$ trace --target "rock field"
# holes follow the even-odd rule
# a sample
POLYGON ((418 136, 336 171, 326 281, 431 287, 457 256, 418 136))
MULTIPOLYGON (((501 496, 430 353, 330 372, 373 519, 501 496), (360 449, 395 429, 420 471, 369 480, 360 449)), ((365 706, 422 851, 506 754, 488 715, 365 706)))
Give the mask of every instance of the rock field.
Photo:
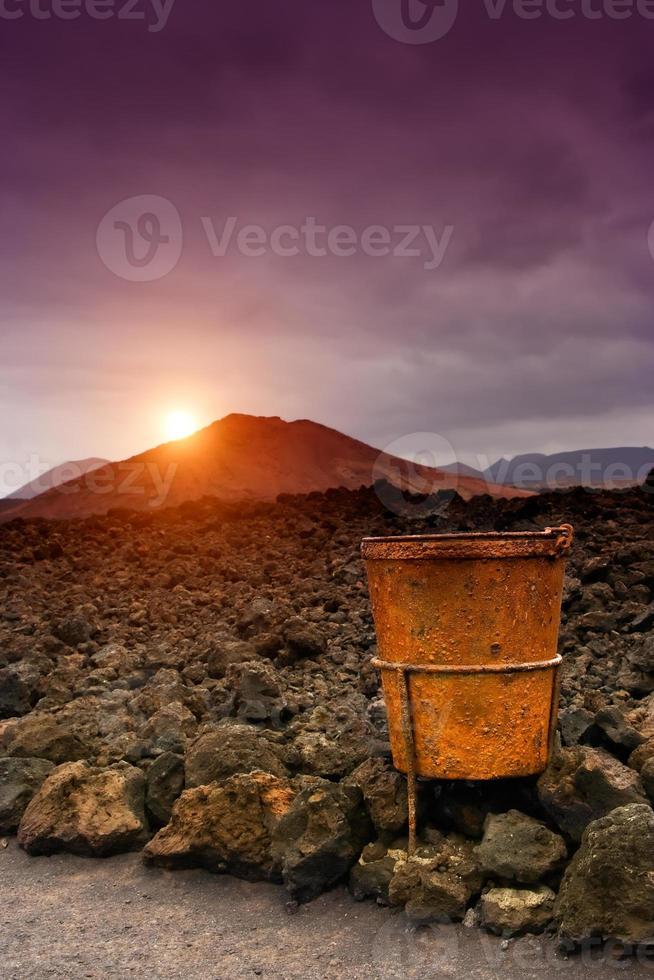
POLYGON ((281 498, 274 504, 236 504, 207 499, 151 514, 119 511, 78 521, 18 520, 0 527, 0 834, 15 834, 29 855, 64 851, 96 857, 142 848, 145 864, 176 868, 192 867, 285 884, 290 904, 309 901, 338 881, 346 880, 355 898, 399 906, 414 923, 466 919, 505 936, 557 929, 561 942, 572 946, 603 937, 634 947, 654 942, 654 551, 654 486, 619 492, 577 490, 513 500, 444 498, 441 515, 418 519, 418 502, 407 499, 403 517, 388 511, 371 489, 281 498), (420 783, 420 847, 407 857, 405 781, 390 764, 384 705, 376 671, 370 666, 375 640, 359 546, 362 536, 449 530, 533 530, 568 521, 577 531, 565 585, 560 648, 564 658, 558 745, 550 766, 540 779, 471 783, 420 783))

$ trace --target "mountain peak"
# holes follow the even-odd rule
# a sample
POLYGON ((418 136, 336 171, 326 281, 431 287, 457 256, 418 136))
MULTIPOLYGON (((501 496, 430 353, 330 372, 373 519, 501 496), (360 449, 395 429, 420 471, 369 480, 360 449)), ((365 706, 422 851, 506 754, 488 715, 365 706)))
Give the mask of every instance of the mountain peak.
POLYGON ((183 440, 169 442, 124 461, 105 465, 89 478, 83 477, 49 491, 20 507, 20 517, 82 517, 120 507, 144 510, 174 505, 209 495, 228 500, 274 500, 280 493, 299 494, 339 487, 357 489, 383 478, 417 494, 455 488, 465 498, 482 493, 511 496, 529 495, 522 491, 489 485, 482 480, 407 463, 336 430, 307 419, 288 422, 278 416, 266 417, 232 413, 183 440))
POLYGON ((278 416, 259 416, 243 413, 231 413, 211 424, 218 425, 226 423, 236 422, 250 425, 257 424, 274 423, 293 424, 287 422, 278 416))

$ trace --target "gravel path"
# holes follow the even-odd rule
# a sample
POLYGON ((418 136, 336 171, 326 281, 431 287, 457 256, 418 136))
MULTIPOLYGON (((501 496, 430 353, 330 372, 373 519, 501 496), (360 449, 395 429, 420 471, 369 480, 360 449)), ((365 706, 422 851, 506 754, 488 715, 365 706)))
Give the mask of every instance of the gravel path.
POLYGON ((407 928, 404 917, 369 903, 355 904, 344 889, 334 890, 292 915, 285 909, 285 892, 276 886, 248 883, 200 871, 172 872, 144 868, 138 855, 125 855, 102 861, 64 855, 48 858, 28 858, 11 839, 6 849, 0 850, 0 976, 3 980, 100 978, 108 980, 136 977, 152 980, 250 978, 258 976, 275 980, 334 978, 377 980, 454 977, 484 980, 589 976, 596 980, 613 980, 617 976, 654 976, 654 963, 615 960, 609 953, 561 958, 553 941, 528 938, 503 945, 499 939, 462 926, 432 927, 415 932, 407 928))

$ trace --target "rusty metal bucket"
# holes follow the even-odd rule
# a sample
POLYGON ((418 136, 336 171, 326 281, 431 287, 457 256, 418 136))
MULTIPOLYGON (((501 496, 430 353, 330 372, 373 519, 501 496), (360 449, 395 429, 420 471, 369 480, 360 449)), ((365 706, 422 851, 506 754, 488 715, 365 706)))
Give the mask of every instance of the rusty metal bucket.
POLYGON ((547 766, 556 721, 560 657, 556 654, 566 551, 572 546, 573 528, 565 526, 538 532, 448 534, 364 539, 361 550, 367 569, 379 654, 376 666, 380 668, 388 715, 391 746, 395 767, 408 775, 452 780, 526 776, 542 772, 547 766))

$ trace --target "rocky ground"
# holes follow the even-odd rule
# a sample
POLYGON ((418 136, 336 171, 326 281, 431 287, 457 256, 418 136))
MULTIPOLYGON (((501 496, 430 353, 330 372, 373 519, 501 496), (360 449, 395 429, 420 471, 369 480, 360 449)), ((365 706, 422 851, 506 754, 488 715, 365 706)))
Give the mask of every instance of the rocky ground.
POLYGON ((451 499, 440 515, 417 520, 421 507, 409 500, 404 517, 386 510, 373 490, 339 491, 282 499, 276 504, 223 504, 209 499, 153 514, 116 513, 75 522, 16 521, 0 529, 0 834, 17 834, 18 844, 31 856, 63 851, 98 857, 140 849, 147 865, 171 869, 198 867, 247 879, 284 883, 291 909, 342 881, 356 898, 402 909, 408 922, 465 921, 505 936, 556 929, 561 942, 574 946, 598 936, 616 939, 630 950, 654 939, 654 494, 637 489, 617 493, 577 491, 509 501, 451 499), (561 647, 565 660, 558 749, 542 778, 481 784, 421 784, 421 846, 411 859, 406 855, 406 795, 403 781, 390 764, 384 707, 376 673, 370 666, 375 641, 358 544, 364 535, 468 529, 531 530, 568 521, 576 525, 576 540, 566 579, 561 647))

